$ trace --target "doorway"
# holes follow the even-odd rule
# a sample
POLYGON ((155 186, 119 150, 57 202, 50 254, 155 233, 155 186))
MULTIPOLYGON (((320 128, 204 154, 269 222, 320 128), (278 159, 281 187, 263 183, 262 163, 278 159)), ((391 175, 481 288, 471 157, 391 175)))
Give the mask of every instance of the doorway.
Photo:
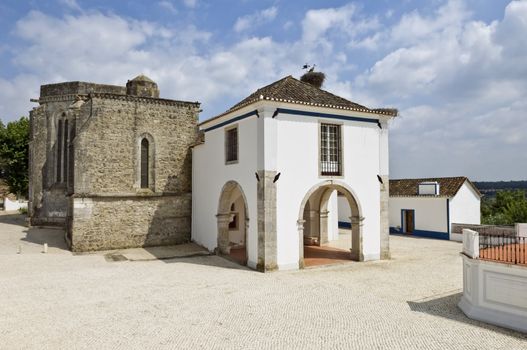
POLYGON ((246 199, 241 187, 236 181, 229 181, 224 185, 220 197, 217 217, 218 227, 218 252, 223 255, 230 257, 234 261, 242 265, 247 265, 248 256, 247 249, 247 237, 249 217, 248 216, 246 199))
POLYGON ((403 209, 402 212, 402 224, 403 232, 407 234, 413 234, 415 229, 415 210, 407 209, 403 209))
POLYGON ((304 267, 337 263, 353 260, 363 261, 362 246, 362 218, 360 214, 361 210, 355 195, 345 184, 336 184, 335 180, 331 182, 324 182, 312 188, 306 195, 301 205, 299 224, 300 254, 299 266, 304 267), (339 219, 338 214, 341 210, 340 206, 346 206, 342 212, 349 213, 347 220, 339 219), (339 230, 339 220, 347 223, 349 230, 339 230))

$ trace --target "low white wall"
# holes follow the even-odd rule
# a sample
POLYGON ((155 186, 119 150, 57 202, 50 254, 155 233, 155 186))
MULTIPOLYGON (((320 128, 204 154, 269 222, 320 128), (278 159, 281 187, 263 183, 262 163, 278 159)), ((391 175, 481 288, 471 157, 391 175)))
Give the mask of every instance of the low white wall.
POLYGON ((469 317, 478 320, 525 332, 527 331, 527 267, 492 262, 478 259, 479 255, 479 234, 475 231, 463 228, 463 296, 459 304, 460 309, 469 317))
POLYGON ((28 206, 28 202, 24 200, 11 200, 5 196, 4 201, 4 210, 7 211, 16 211, 22 208, 26 208, 26 210, 28 206))
POLYGON ((459 304, 460 309, 470 318, 527 333, 527 268, 519 266, 474 259, 462 254, 463 260, 463 295, 459 304))

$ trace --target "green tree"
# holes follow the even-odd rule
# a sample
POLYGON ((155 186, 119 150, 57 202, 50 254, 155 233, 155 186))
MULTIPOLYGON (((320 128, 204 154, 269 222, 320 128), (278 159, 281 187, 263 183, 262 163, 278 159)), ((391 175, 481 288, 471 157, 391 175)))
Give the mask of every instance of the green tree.
POLYGON ((29 142, 29 121, 27 117, 22 117, 17 121, 10 122, 5 126, 0 121, 0 175, 6 182, 9 187, 11 192, 21 196, 27 197, 28 193, 28 164, 29 142))
POLYGON ((509 225, 520 222, 527 222, 527 199, 524 191, 520 190, 516 190, 514 191, 500 191, 496 192, 496 198, 491 200, 484 200, 481 206, 482 219, 482 223, 486 224, 503 225, 509 225))

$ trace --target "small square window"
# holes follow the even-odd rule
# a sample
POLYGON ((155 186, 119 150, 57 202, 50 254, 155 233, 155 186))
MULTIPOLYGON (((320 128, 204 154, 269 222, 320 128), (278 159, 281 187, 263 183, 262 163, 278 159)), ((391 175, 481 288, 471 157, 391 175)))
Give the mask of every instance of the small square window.
POLYGON ((225 144, 226 148, 226 161, 227 163, 236 162, 238 161, 238 131, 237 127, 226 130, 225 134, 226 140, 225 144))

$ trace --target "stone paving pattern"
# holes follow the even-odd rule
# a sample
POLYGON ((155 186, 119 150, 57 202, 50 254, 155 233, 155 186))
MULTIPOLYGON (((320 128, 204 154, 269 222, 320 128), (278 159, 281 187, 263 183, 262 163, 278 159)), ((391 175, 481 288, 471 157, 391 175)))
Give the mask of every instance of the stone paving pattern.
POLYGON ((527 335, 467 319, 457 307, 462 285, 461 245, 455 242, 390 236, 392 260, 343 264, 326 267, 263 274, 242 267, 216 256, 198 257, 168 260, 108 262, 102 254, 75 255, 61 248, 61 230, 26 228, 19 216, 0 216, 0 349, 185 349, 189 348, 220 349, 321 349, 527 349, 527 335), (43 240, 51 244, 48 254, 41 253, 43 240), (23 254, 15 253, 20 243, 23 254))

